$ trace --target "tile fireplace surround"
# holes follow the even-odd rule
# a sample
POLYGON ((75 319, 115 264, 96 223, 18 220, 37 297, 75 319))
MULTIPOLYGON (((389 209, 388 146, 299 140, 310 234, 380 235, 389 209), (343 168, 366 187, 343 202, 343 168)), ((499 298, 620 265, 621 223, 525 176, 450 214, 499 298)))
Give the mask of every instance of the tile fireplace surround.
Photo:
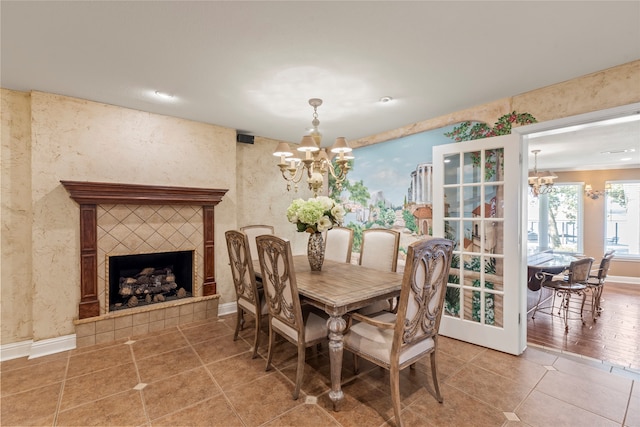
POLYGON ((79 318, 73 322, 76 326, 76 346, 80 347, 113 341, 127 336, 140 335, 191 322, 217 316, 218 298, 215 279, 214 223, 214 208, 221 200, 227 190, 213 189, 70 181, 61 181, 73 200, 80 205, 80 250, 79 259, 81 272, 79 318), (188 298, 109 312, 108 257, 116 255, 129 255, 183 250, 194 251, 193 276, 193 296, 188 298))

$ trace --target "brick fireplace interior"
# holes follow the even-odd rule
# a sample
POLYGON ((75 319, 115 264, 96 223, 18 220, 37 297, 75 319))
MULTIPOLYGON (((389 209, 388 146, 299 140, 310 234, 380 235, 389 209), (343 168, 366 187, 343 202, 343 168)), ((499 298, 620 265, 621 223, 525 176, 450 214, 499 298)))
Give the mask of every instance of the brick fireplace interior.
MULTIPOLYGON (((80 347, 137 335, 217 315, 218 296, 216 292, 214 245, 214 208, 227 190, 184 187, 173 187, 69 181, 60 181, 80 207, 80 249, 79 260, 81 273, 80 294, 76 327, 76 345, 80 347), (186 290, 186 294, 177 299, 174 292, 167 292, 165 301, 146 303, 144 294, 136 300, 143 302, 125 310, 115 309, 114 304, 123 302, 118 294, 121 271, 112 271, 124 269, 127 277, 140 276, 132 270, 161 270, 172 266, 175 283, 186 290)), ((162 276, 159 271, 154 271, 145 281, 155 281, 151 286, 144 286, 145 290, 151 291, 162 276)))

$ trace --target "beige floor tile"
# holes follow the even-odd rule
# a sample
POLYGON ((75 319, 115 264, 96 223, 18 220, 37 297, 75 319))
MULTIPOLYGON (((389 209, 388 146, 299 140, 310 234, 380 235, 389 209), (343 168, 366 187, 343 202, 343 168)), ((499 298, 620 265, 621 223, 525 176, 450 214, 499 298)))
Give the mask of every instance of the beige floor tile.
POLYGON ((220 387, 214 383, 208 372, 204 367, 195 369, 178 374, 147 385, 143 390, 146 408, 150 419, 156 419, 168 414, 175 412, 187 406, 193 405, 202 401, 210 398, 220 393, 220 387))
POLYGON ((133 363, 128 363, 74 377, 65 381, 63 391, 60 410, 65 410, 96 400, 115 394, 131 390, 138 382, 138 378, 135 367, 133 363))
POLYGON ((141 381, 144 383, 151 383, 176 374, 201 366, 201 362, 194 350, 190 347, 183 347, 176 350, 170 351, 145 358, 140 359, 136 358, 136 362, 141 381))
POLYGON ((635 382, 633 388, 632 393, 630 397, 629 404, 625 420, 625 426, 632 426, 636 427, 640 426, 640 382, 635 382))
POLYGON ((344 399, 338 412, 333 411, 333 402, 329 399, 328 392, 318 397, 318 405, 328 412, 343 426, 379 426, 389 419, 393 416, 393 409, 390 394, 370 382, 358 377, 343 385, 344 399))
POLYGON ((296 407, 264 425, 264 427, 297 426, 295 427, 316 427, 320 426, 327 427, 336 427, 340 426, 328 413, 317 405, 313 404, 305 404, 296 407))
POLYGON ((173 413, 151 421, 151 426, 162 426, 173 427, 177 426, 192 427, 242 427, 243 423, 222 394, 218 395, 173 413))
POLYGON ((537 364, 544 366, 551 366, 555 362, 558 357, 557 352, 550 352, 532 345, 528 345, 524 352, 520 356, 522 358, 537 364))
POLYGON ((197 353, 205 364, 207 364, 243 353, 249 351, 251 347, 247 342, 240 338, 233 342, 233 334, 229 334, 206 341, 200 342, 193 344, 193 348, 197 353))
POLYGON ((519 418, 525 423, 534 427, 563 426, 599 426, 603 427, 612 426, 620 426, 620 424, 555 398, 537 391, 533 391, 520 407, 515 411, 519 418))
POLYGON ((234 331, 224 322, 213 321, 197 325, 185 325, 181 326, 181 331, 190 343, 193 344, 226 335, 234 331))
POLYGON ((159 331, 148 336, 138 337, 132 339, 136 341, 131 345, 136 359, 141 359, 145 358, 169 351, 174 350, 187 346, 188 342, 184 337, 181 332, 174 328, 163 331, 159 331))
POLYGON ((69 364, 67 376, 69 378, 108 368, 119 365, 133 362, 131 351, 129 346, 125 344, 119 344, 119 345, 102 348, 95 351, 72 354, 69 359, 69 364))
POLYGON ((502 411, 513 412, 519 403, 523 401, 531 390, 531 387, 529 387, 471 364, 469 364, 444 382, 449 385, 490 405, 502 411))
POLYGON ((0 372, 7 372, 14 369, 19 369, 25 367, 32 367, 39 364, 43 363, 47 363, 53 361, 61 359, 68 359, 70 352, 68 351, 58 353, 32 359, 30 359, 27 357, 22 357, 6 361, 0 362, 0 372))
POLYGON ((43 419, 49 419, 54 417, 61 387, 61 383, 55 383, 50 385, 7 396, 2 397, 0 401, 1 405, 0 419, 3 426, 12 426, 35 425, 43 419))
POLYGON ((303 405, 305 401, 305 395, 301 392, 298 400, 293 400, 292 393, 294 389, 294 385, 278 372, 274 372, 269 375, 252 382, 236 387, 225 393, 234 408, 243 421, 248 426, 256 426, 261 425, 275 418, 284 412, 289 410, 299 405, 303 405))
POLYGON ((445 384, 441 388, 444 403, 440 403, 431 396, 425 395, 411 404, 407 408, 418 415, 418 419, 426 420, 434 426, 443 427, 452 426, 450 427, 469 426, 479 427, 484 426, 500 426, 506 419, 501 411, 471 396, 445 384))
POLYGON ((438 341, 439 350, 452 356, 454 356, 467 362, 486 350, 485 348, 461 341, 442 336, 439 336, 438 341))
POLYGON ((131 390, 125 392, 114 395, 79 406, 62 412, 58 415, 57 426, 139 426, 145 424, 147 420, 139 391, 131 390))
POLYGON ((224 391, 237 387, 256 380, 262 377, 269 375, 272 371, 269 372, 265 371, 265 360, 259 356, 251 360, 251 352, 246 352, 241 354, 213 363, 207 365, 207 369, 209 370, 216 381, 224 391))
MULTIPOLYGON (((559 371, 549 371, 540 382, 536 388, 537 391, 541 392, 570 404, 612 420, 622 424, 630 391, 623 393, 609 388, 593 381, 586 377, 580 377, 572 375, 559 371)), ((614 376, 614 375, 605 373, 605 375, 614 376)))
POLYGON ((583 381, 590 381, 601 386, 623 393, 630 393, 633 380, 629 378, 624 377, 617 375, 612 375, 608 372, 608 368, 601 364, 598 366, 594 367, 589 364, 584 364, 564 358, 559 358, 552 366, 559 371, 574 376, 578 377, 583 381))
POLYGON ((529 388, 533 388, 544 375, 548 371, 545 367, 518 356, 492 351, 488 351, 482 353, 471 362, 475 365, 510 379, 529 388))
POLYGON ((24 367, 19 369, 15 369, 4 371, 0 374, 1 394, 3 396, 10 394, 22 392, 31 389, 54 383, 59 383, 63 380, 66 366, 67 366, 67 358, 61 358, 52 360, 47 362, 24 367))

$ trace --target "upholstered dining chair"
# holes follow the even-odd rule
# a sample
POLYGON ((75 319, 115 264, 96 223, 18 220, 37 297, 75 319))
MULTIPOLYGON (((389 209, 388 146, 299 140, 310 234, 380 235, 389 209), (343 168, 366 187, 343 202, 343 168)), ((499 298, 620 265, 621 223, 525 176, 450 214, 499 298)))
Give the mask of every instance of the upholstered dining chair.
POLYGON ((269 235, 262 235, 257 237, 258 256, 263 280, 263 286, 269 309, 269 341, 266 370, 271 369, 271 365, 276 333, 297 346, 297 363, 295 388, 293 394, 293 400, 298 399, 303 377, 305 361, 305 349, 323 341, 327 338, 328 332, 326 323, 328 318, 326 314, 306 304, 303 311, 298 292, 291 248, 289 240, 269 235))
POLYGON ((586 282, 587 287, 591 292, 591 304, 592 320, 595 321, 602 311, 601 302, 601 296, 609 269, 611 261, 615 254, 615 250, 612 250, 605 253, 600 263, 599 268, 591 271, 586 282))
POLYGON ((255 321, 255 330, 253 351, 252 358, 256 358, 258 349, 261 330, 261 322, 264 317, 268 316, 268 309, 262 291, 258 288, 249 250, 249 241, 247 236, 244 232, 233 230, 229 230, 225 234, 231 269, 236 295, 237 305, 237 311, 236 326, 234 336, 234 341, 237 340, 239 331, 244 327, 244 315, 248 314, 254 317, 255 321))
POLYGON ((439 387, 437 369, 438 331, 442 314, 454 242, 441 238, 428 238, 409 245, 397 312, 380 314, 374 317, 368 317, 354 312, 349 321, 360 321, 350 326, 344 337, 344 348, 354 353, 356 373, 358 369, 358 356, 368 360, 390 371, 390 385, 393 408, 397 427, 402 425, 399 378, 401 370, 429 354, 435 397, 441 404, 443 400, 439 387))
POLYGON ((260 235, 267 234, 274 235, 274 227, 269 225, 249 225, 247 226, 240 227, 240 231, 246 233, 249 240, 249 246, 252 260, 258 260, 256 241, 256 237, 260 235))
MULTIPOLYGON (((397 268, 400 234, 398 231, 387 229, 368 229, 363 231, 359 262, 360 265, 378 270, 389 271, 396 272, 397 268)), ((380 301, 358 310, 362 314, 371 314, 385 310, 393 309, 393 300, 388 301, 380 301)))
POLYGON ((325 260, 330 260, 340 262, 350 263, 352 250, 354 233, 352 229, 344 227, 337 227, 337 226, 327 231, 325 245, 325 260))
POLYGON ((571 308, 570 302, 572 294, 582 297, 582 300, 579 312, 580 319, 584 325, 583 313, 586 296, 587 282, 594 259, 590 257, 585 257, 571 262, 567 271, 567 274, 561 277, 549 275, 548 273, 540 273, 551 277, 543 281, 541 286, 554 292, 551 306, 547 307, 540 307, 540 296, 532 315, 532 320, 540 309, 549 309, 548 314, 553 316, 556 296, 562 298, 557 315, 563 317, 565 328, 565 333, 569 331, 568 323, 569 317, 569 313, 576 310, 571 308))

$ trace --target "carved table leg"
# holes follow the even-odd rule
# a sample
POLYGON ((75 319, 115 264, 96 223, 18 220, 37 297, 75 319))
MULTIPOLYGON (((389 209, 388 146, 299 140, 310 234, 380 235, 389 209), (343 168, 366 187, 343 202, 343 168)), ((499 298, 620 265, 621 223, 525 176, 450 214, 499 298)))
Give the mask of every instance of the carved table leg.
POLYGON ((334 411, 339 411, 341 402, 345 398, 341 387, 341 375, 343 352, 343 336, 346 326, 346 322, 341 315, 331 314, 327 322, 327 326, 329 331, 329 349, 331 376, 331 390, 329 396, 333 403, 334 411))

